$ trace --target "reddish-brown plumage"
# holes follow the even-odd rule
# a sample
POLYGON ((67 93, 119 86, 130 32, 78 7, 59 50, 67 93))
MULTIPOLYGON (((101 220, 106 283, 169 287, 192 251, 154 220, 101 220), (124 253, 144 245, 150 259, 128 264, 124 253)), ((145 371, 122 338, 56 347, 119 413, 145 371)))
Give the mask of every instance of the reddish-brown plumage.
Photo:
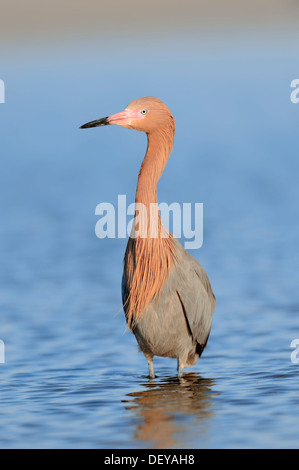
POLYGON ((129 294, 126 304, 126 315, 128 324, 131 329, 135 325, 149 303, 160 293, 172 264, 175 260, 175 254, 171 234, 167 232, 161 220, 157 205, 157 184, 163 172, 173 146, 175 130, 175 124, 174 119, 169 110, 161 101, 155 98, 148 97, 136 100, 129 105, 127 109, 135 109, 150 108, 149 115, 151 119, 148 123, 142 122, 143 127, 146 131, 148 139, 147 151, 139 173, 136 194, 136 206, 140 203, 146 208, 146 213, 141 212, 135 212, 139 217, 136 230, 140 229, 140 224, 145 226, 146 238, 134 237, 134 232, 128 243, 124 260, 124 270, 129 290, 129 294), (150 223, 154 224, 155 220, 157 224, 157 238, 153 238, 150 233, 150 223))
POLYGON ((83 128, 95 127, 110 124, 114 124, 145 132, 148 138, 147 150, 139 173, 136 193, 135 222, 127 246, 124 259, 124 270, 122 282, 122 296, 128 326, 135 335, 139 345, 148 362, 150 377, 154 377, 153 360, 154 355, 178 358, 178 373, 180 377, 184 367, 194 365, 207 344, 212 322, 212 316, 216 302, 208 277, 202 267, 163 226, 158 209, 157 198, 157 185, 165 167, 174 143, 175 127, 174 119, 169 110, 163 102, 154 97, 145 97, 134 101, 122 112, 85 124, 83 128))

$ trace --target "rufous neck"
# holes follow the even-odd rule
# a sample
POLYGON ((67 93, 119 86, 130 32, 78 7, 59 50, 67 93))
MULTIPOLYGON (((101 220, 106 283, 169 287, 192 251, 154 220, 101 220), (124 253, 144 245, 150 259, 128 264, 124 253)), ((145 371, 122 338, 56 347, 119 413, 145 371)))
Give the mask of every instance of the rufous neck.
POLYGON ((148 142, 146 154, 141 166, 138 179, 136 194, 136 202, 148 205, 152 203, 157 203, 157 184, 163 172, 173 146, 174 136, 172 129, 164 129, 162 128, 147 134, 148 142))

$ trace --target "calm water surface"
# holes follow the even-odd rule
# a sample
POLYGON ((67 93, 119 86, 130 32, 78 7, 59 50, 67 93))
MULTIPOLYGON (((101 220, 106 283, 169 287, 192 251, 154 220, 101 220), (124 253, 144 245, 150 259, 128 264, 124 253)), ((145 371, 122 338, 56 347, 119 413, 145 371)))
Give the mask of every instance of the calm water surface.
POLYGON ((66 56, 58 53, 50 57, 8 59, 3 64, 7 93, 6 103, 1 108, 0 338, 5 342, 6 363, 0 365, 0 446, 4 448, 23 447, 165 448, 298 447, 299 398, 298 393, 299 365, 290 361, 290 342, 299 336, 299 306, 298 127, 299 107, 290 102, 290 82, 297 74, 298 52, 278 46, 262 49, 255 45, 246 49, 230 44, 225 48, 180 52, 165 62, 158 52, 144 59, 138 49, 129 56, 108 56, 99 51, 66 56), (208 272, 218 302, 208 347, 195 367, 187 370, 182 380, 176 379, 176 361, 168 359, 155 358, 156 380, 147 379, 147 363, 138 351, 134 337, 127 331, 121 309, 120 286, 125 239, 96 239, 94 229, 97 218, 93 212, 99 202, 117 202, 117 194, 126 194, 128 203, 133 201, 138 171, 146 147, 144 135, 114 127, 79 132, 79 124, 122 110, 132 99, 147 94, 157 95, 168 104, 176 117, 177 129, 175 148, 158 188, 160 202, 204 202, 204 243, 201 249, 192 252, 208 272), (137 63, 143 76, 132 76, 128 73, 137 63))

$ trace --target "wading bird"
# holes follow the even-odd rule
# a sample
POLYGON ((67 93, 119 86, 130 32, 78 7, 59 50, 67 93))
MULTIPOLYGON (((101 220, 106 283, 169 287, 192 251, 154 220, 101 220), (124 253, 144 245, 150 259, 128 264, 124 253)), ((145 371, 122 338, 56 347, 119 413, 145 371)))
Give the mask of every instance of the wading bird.
POLYGON ((160 217, 157 201, 157 184, 163 172, 174 143, 175 127, 174 119, 168 107, 159 99, 152 97, 144 97, 131 102, 124 111, 86 124, 80 128, 88 128, 115 124, 120 126, 145 132, 148 139, 147 150, 139 173, 136 194, 136 207, 141 205, 147 209, 144 211, 135 209, 135 217, 136 223, 129 238, 124 259, 124 269, 122 281, 122 296, 127 325, 136 337, 139 347, 147 359, 150 377, 154 379, 153 357, 158 356, 176 358, 178 365, 178 376, 181 377, 185 366, 194 366, 207 344, 212 323, 212 315, 216 302, 208 277, 203 268, 164 227, 160 217), (153 237, 150 225, 151 220, 156 220, 156 231, 153 237), (145 228, 144 236, 140 236, 140 228, 145 228))

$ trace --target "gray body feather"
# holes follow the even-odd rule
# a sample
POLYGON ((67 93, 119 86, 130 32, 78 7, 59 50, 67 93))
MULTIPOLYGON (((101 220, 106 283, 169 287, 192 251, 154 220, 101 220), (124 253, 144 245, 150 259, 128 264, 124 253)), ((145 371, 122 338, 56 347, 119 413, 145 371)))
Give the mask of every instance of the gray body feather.
MULTIPOLYGON (((184 366, 191 366, 195 364, 207 343, 212 323, 212 315, 216 302, 208 277, 203 268, 192 255, 185 250, 177 239, 173 239, 177 260, 172 267, 163 288, 159 299, 155 298, 146 308, 133 331, 140 349, 149 361, 150 376, 153 356, 162 356, 178 359, 178 366, 181 372, 184 366)), ((129 295, 125 275, 123 275, 122 284, 122 297, 124 306, 129 295)))

